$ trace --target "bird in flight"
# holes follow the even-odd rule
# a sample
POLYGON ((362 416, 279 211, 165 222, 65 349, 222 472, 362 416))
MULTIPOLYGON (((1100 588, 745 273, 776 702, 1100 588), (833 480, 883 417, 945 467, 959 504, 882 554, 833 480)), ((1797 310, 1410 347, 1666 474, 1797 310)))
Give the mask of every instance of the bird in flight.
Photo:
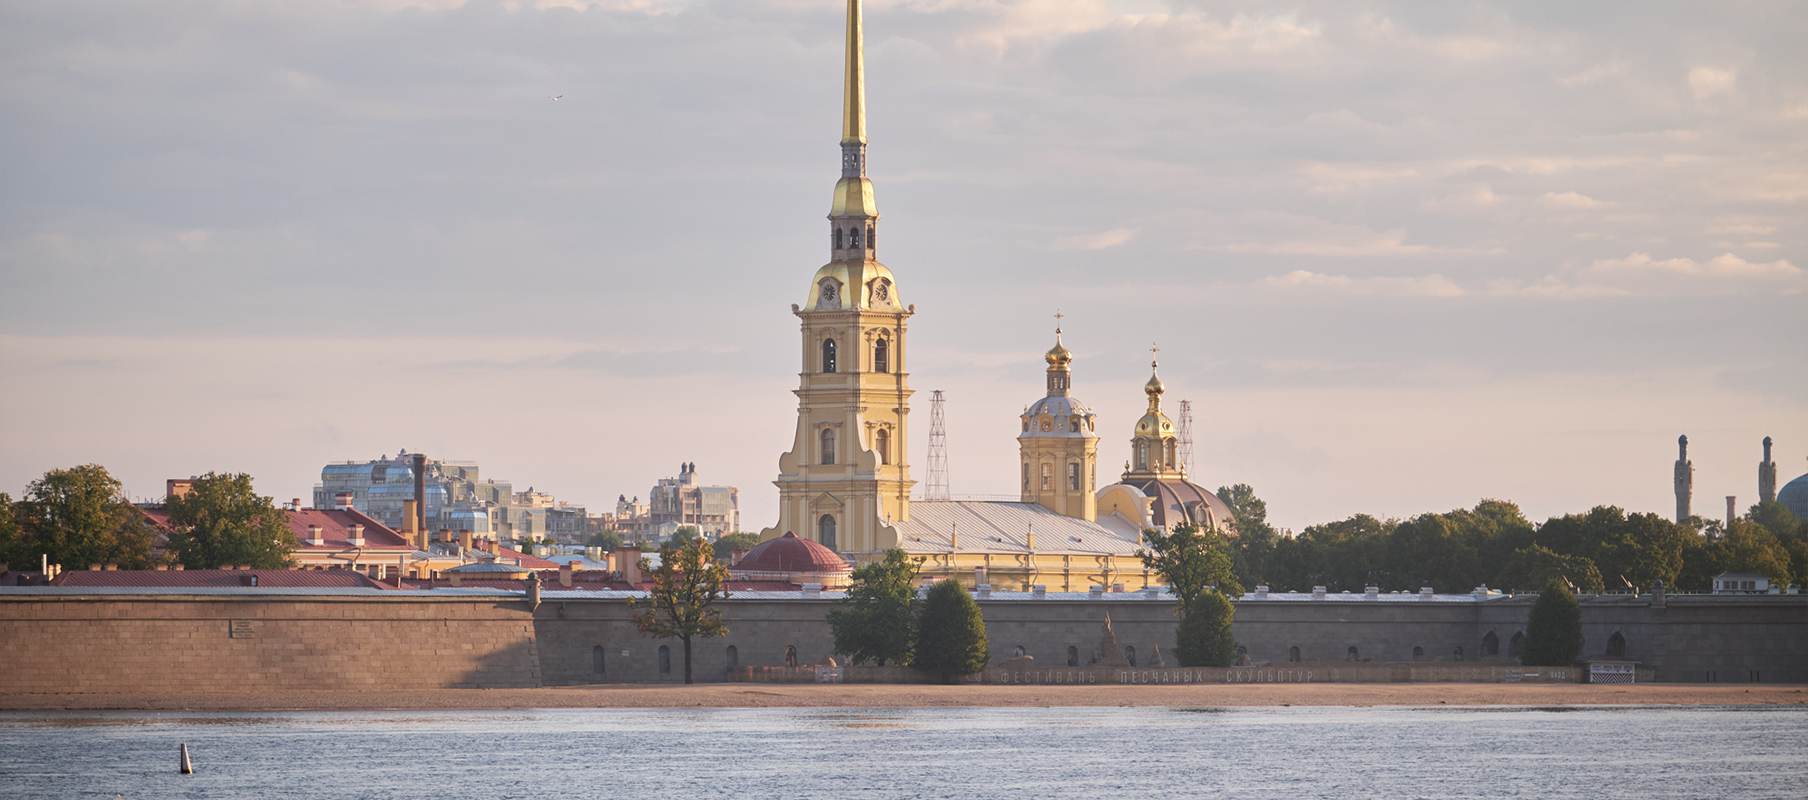
POLYGON ((559 95, 557 96, 549 96, 549 99, 552 99, 556 101, 561 99, 564 95, 559 95))

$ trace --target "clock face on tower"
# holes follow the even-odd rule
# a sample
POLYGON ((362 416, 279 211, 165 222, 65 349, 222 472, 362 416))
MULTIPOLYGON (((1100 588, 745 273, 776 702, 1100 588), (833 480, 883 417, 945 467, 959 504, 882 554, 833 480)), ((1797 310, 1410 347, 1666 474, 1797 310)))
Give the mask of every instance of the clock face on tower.
POLYGON ((838 301, 838 293, 836 285, 832 282, 826 282, 822 284, 820 300, 823 305, 836 305, 838 301))

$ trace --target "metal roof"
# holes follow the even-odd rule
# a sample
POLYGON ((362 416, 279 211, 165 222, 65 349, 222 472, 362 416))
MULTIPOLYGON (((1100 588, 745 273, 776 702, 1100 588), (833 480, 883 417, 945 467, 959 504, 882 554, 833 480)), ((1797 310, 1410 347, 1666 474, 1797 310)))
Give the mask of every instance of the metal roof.
POLYGON ((911 521, 889 523, 900 532, 899 547, 909 553, 948 553, 951 533, 958 535, 958 552, 1031 553, 1026 536, 1034 530, 1036 547, 1033 552, 1041 554, 1134 555, 1139 549, 1140 528, 1136 523, 1114 513, 1100 516, 1097 522, 1066 516, 1035 503, 982 501, 913 501, 910 506, 911 521))

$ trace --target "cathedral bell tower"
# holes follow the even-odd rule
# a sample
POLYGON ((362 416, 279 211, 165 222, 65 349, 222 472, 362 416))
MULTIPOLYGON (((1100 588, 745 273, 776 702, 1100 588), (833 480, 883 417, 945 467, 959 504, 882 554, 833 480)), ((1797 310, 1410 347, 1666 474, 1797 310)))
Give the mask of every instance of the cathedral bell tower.
POLYGON ((831 260, 812 277, 805 305, 791 308, 801 321, 801 364, 798 421, 793 448, 779 459, 780 521, 761 533, 762 542, 791 532, 840 552, 874 552, 897 546, 898 536, 890 521, 908 521, 911 481, 907 462, 908 398, 905 338, 907 322, 915 308, 903 305, 892 273, 876 260, 877 213, 871 181, 867 178, 861 0, 849 0, 841 142, 841 172, 829 210, 831 260))
POLYGON ((1186 479, 1185 471, 1178 458, 1178 436, 1172 422, 1161 410, 1161 398, 1166 389, 1158 375, 1158 361, 1151 359, 1152 376, 1144 388, 1149 404, 1147 412, 1136 424, 1131 442, 1132 461, 1123 476, 1123 481, 1170 478, 1186 479))
POLYGON ((1098 440, 1095 415, 1084 405, 1071 396, 1071 354, 1060 341, 1061 330, 1057 326, 1055 346, 1044 355, 1047 362, 1047 396, 1025 409, 1021 418, 1022 430, 1019 436, 1021 463, 1021 501, 1027 503, 1037 503, 1057 513, 1096 522, 1096 460, 1098 440))

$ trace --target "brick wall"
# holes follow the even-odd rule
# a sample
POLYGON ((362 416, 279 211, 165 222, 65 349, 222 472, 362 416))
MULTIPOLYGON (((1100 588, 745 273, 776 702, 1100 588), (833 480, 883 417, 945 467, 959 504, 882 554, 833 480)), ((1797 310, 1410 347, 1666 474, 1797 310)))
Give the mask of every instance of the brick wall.
POLYGON ((539 686, 538 656, 531 618, 521 601, 421 599, 417 600, 243 597, 56 599, 8 597, 0 605, 0 692, 247 691, 282 689, 336 689, 345 690, 516 687, 539 686))

